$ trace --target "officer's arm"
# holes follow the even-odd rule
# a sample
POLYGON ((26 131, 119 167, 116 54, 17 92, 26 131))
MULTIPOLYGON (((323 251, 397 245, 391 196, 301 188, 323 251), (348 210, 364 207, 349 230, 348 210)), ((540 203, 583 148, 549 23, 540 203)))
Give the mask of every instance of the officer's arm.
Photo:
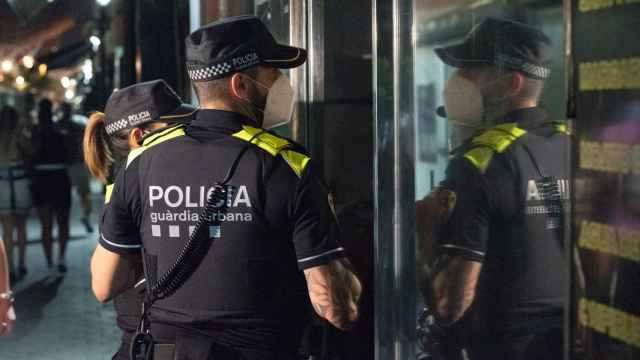
POLYGON ((358 309, 357 304, 362 291, 362 287, 360 282, 353 272, 350 270, 351 266, 347 259, 343 258, 331 261, 327 264, 313 267, 304 270, 310 298, 313 306, 317 314, 328 321, 336 327, 343 330, 349 327, 358 318, 358 309))
POLYGON ((108 301, 134 285, 138 275, 142 273, 141 256, 142 245, 139 236, 140 199, 139 182, 137 175, 137 161, 130 166, 118 172, 115 183, 107 194, 101 220, 99 241, 91 260, 92 289, 97 299, 102 302, 108 301))
POLYGON ((142 272, 141 257, 133 254, 127 255, 121 255, 110 251, 98 244, 95 250, 91 260, 92 289, 97 299, 102 302, 106 302, 133 286, 142 272))
POLYGON ((436 313, 443 324, 450 324, 459 320, 469 308, 475 297, 476 286, 482 266, 481 262, 467 259, 461 256, 456 256, 449 258, 445 255, 446 266, 437 274, 433 282, 434 297, 436 313))

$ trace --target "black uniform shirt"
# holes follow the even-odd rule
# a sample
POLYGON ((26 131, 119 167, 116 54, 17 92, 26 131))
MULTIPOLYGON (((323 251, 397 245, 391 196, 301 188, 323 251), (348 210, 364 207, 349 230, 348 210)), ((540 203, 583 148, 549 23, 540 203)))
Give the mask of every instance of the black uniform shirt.
MULTIPOLYGON (((513 144, 504 153, 495 153, 484 172, 464 156, 472 147, 469 142, 455 153, 448 166, 445 179, 440 186, 454 191, 457 195, 455 207, 447 224, 438 237, 438 251, 461 256, 484 263, 473 307, 484 315, 504 333, 509 326, 525 324, 527 318, 552 314, 558 315, 562 307, 564 288, 564 267, 563 250, 558 244, 562 237, 561 229, 545 231, 543 217, 530 216, 528 209, 538 209, 528 204, 527 183, 538 176, 532 172, 524 175, 521 166, 531 167, 531 162, 522 146, 513 144)), ((556 125, 548 119, 545 111, 540 108, 528 108, 510 112, 499 123, 517 123, 518 128, 526 130, 528 135, 521 140, 531 149, 538 162, 565 185, 568 177, 563 168, 567 168, 561 138, 553 137, 558 131, 556 125)), ((487 328, 486 317, 474 317, 477 326, 487 328)), ((477 313, 466 317, 472 319, 477 313)))
MULTIPOLYGON (((214 243, 200 266, 183 287, 171 297, 157 302, 152 310, 152 318, 156 323, 179 324, 203 329, 249 327, 256 332, 221 341, 237 342, 239 337, 254 339, 260 338, 266 348, 277 347, 299 335, 300 323, 308 309, 308 296, 301 270, 327 263, 344 255, 344 249, 339 245, 335 220, 328 201, 327 193, 313 172, 312 162, 297 145, 267 133, 260 134, 252 146, 247 141, 260 130, 252 127, 249 119, 235 113, 212 110, 201 110, 189 126, 169 128, 146 139, 142 149, 131 153, 127 165, 117 176, 110 202, 103 215, 100 243, 105 249, 122 254, 139 251, 142 245, 157 264, 157 274, 163 274, 172 265, 196 222, 211 185, 223 179, 239 153, 248 146, 229 184, 228 213, 220 215, 221 226, 210 226, 210 235, 214 243)), ((217 333, 218 340, 225 337, 217 333)))

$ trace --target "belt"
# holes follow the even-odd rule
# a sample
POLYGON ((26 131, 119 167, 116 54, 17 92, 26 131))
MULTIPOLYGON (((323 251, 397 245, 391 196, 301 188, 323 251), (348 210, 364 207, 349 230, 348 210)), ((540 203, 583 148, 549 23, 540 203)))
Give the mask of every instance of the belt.
POLYGON ((153 360, 174 360, 175 348, 175 344, 168 344, 156 343, 154 345, 153 360))
POLYGON ((66 164, 60 163, 58 164, 41 164, 35 165, 35 170, 44 171, 64 170, 67 167, 66 164))

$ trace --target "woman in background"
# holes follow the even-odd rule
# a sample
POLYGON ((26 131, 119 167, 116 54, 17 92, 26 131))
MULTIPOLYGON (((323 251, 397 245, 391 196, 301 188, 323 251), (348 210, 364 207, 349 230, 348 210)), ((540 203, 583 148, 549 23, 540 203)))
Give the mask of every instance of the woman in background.
POLYGON ((65 257, 66 249, 69 236, 69 220, 71 201, 71 189, 70 180, 66 169, 67 157, 64 144, 64 137, 54 125, 52 118, 52 104, 50 100, 44 99, 38 103, 38 123, 34 130, 32 137, 33 163, 32 192, 34 204, 37 209, 41 225, 41 234, 47 265, 52 273, 56 275, 56 270, 53 266, 53 241, 52 232, 54 216, 57 222, 59 247, 57 270, 60 273, 65 273, 67 269, 65 257))
POLYGON ((25 249, 27 237, 26 226, 26 218, 31 207, 30 181, 25 170, 24 163, 26 156, 24 144, 19 140, 23 139, 17 111, 12 106, 4 106, 0 111, 0 221, 2 225, 2 231, 7 260, 7 264, 11 283, 24 276, 27 272, 25 261, 25 249), (19 256, 19 264, 16 274, 13 258, 14 232, 17 233, 19 256))

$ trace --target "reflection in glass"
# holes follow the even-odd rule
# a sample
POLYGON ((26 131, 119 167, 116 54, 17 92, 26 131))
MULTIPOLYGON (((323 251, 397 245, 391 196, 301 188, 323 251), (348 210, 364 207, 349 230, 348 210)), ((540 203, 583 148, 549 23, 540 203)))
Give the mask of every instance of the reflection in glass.
POLYGON ((383 66, 393 74, 392 82, 377 81, 377 140, 386 147, 378 149, 378 191, 384 190, 378 200, 378 247, 388 249, 376 260, 388 266, 378 268, 378 309, 397 306, 404 310, 388 310, 379 315, 378 359, 423 356, 434 350, 475 359, 496 358, 496 353, 507 351, 511 359, 524 358, 525 348, 536 342, 539 358, 562 358, 563 313, 568 279, 564 242, 569 204, 569 143, 565 125, 564 46, 563 20, 561 2, 533 1, 524 6, 513 1, 491 2, 416 0, 395 2, 392 8, 378 2, 378 23, 392 22, 394 26, 385 30, 397 36, 390 49, 384 47, 384 26, 378 25, 378 75, 383 66), (433 316, 423 323, 440 326, 409 334, 404 333, 406 320, 416 321, 425 303, 433 316), (409 272, 418 280, 416 287, 398 288, 409 272), (394 222, 397 231, 389 232, 385 227, 390 215, 402 217, 402 222, 394 222), (441 342, 440 348, 419 349, 424 339, 441 342), (395 292, 414 299, 415 310, 408 312, 406 298, 394 297, 395 292), (405 27, 405 14, 411 14, 412 32, 397 32, 405 27), (381 175, 382 168, 392 170, 403 175, 394 179, 381 175), (383 334, 395 336, 393 349, 379 336, 383 334), (396 208, 392 211, 382 206, 395 198, 396 208), (406 349, 405 340, 413 341, 413 349, 406 349), (405 65, 411 64, 412 74, 406 75, 405 65), (414 171, 413 184, 405 179, 414 171), (407 170, 406 161, 412 161, 412 169, 407 170), (386 278, 393 273, 396 280, 386 278))

